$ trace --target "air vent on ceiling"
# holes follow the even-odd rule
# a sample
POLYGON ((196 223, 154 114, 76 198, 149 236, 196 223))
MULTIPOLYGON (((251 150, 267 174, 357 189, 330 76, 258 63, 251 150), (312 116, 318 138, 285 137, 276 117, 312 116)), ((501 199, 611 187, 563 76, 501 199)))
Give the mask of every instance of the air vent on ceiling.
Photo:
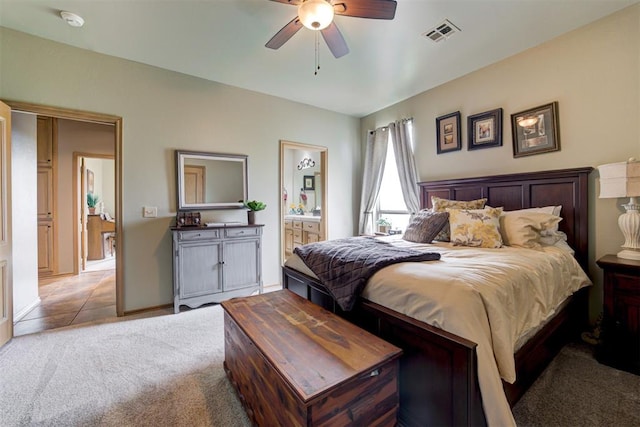
POLYGON ((431 29, 422 34, 425 37, 435 42, 439 42, 443 40, 447 39, 456 33, 462 30, 456 26, 448 20, 446 18, 442 23, 431 29))

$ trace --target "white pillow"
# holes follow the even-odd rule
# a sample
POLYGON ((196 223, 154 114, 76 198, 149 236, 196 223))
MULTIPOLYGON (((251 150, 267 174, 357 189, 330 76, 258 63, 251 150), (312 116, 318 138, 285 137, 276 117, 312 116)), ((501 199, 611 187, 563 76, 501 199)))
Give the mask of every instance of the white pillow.
MULTIPOLYGON (((559 206, 550 206, 531 208, 523 209, 518 211, 525 212, 537 212, 549 214, 561 217, 560 216, 562 207, 560 204, 559 206)), ((541 231, 541 236, 553 236, 558 230, 558 222, 549 229, 545 229, 541 231)))
MULTIPOLYGON (((562 219, 559 216, 535 210, 526 209, 522 210, 503 212, 500 218, 500 231, 505 245, 539 249, 543 237, 542 233, 553 229, 557 230, 558 224, 562 219)), ((554 236, 543 236, 552 240, 554 236)), ((544 242, 547 244, 553 244, 556 242, 550 243, 544 242)))

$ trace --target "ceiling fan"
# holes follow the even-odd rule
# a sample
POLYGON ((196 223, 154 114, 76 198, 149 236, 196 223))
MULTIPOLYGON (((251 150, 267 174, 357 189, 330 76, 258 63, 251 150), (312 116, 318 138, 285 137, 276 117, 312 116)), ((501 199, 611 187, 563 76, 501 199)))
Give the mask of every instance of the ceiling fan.
POLYGON ((270 0, 281 3, 298 6, 298 16, 291 21, 269 40, 265 46, 272 49, 278 49, 304 26, 312 30, 320 31, 334 57, 339 58, 347 54, 349 50, 341 33, 333 20, 335 14, 363 18, 392 20, 395 16, 396 0, 270 0))

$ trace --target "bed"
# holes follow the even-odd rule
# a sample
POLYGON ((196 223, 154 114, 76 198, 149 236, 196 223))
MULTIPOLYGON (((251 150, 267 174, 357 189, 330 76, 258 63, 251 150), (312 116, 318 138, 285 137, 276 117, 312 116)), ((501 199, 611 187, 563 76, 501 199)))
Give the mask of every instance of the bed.
MULTIPOLYGON (((285 264, 283 268, 283 286, 345 318, 403 349, 400 368, 400 407, 399 424, 404 425, 485 425, 490 418, 485 415, 478 377, 478 345, 472 341, 409 316, 363 297, 359 298, 354 309, 348 312, 342 311, 321 283, 312 276, 285 264)), ((430 208, 432 196, 455 200, 471 200, 485 197, 489 206, 501 206, 508 211, 540 206, 562 205, 560 230, 566 234, 568 243, 575 252, 575 258, 586 272, 588 255, 588 178, 591 168, 570 169, 420 183, 422 208, 430 208)), ((512 406, 517 401, 566 342, 573 338, 587 322, 587 293, 584 287, 565 301, 554 316, 519 348, 514 357, 516 380, 513 384, 503 383, 505 397, 512 406)))

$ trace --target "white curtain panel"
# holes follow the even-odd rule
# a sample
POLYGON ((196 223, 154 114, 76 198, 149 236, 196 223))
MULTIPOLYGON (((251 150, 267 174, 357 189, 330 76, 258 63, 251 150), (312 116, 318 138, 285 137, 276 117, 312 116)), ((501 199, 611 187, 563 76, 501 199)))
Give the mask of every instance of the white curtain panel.
POLYGON ((397 122, 389 124, 391 140, 393 145, 400 182, 404 200, 411 217, 420 210, 420 202, 417 171, 415 163, 413 148, 412 119, 405 119, 397 122))
POLYGON ((359 230, 359 234, 370 235, 374 233, 373 224, 373 211, 380 187, 384 169, 389 136, 389 127, 384 127, 369 132, 367 138, 361 199, 360 209, 359 230))

